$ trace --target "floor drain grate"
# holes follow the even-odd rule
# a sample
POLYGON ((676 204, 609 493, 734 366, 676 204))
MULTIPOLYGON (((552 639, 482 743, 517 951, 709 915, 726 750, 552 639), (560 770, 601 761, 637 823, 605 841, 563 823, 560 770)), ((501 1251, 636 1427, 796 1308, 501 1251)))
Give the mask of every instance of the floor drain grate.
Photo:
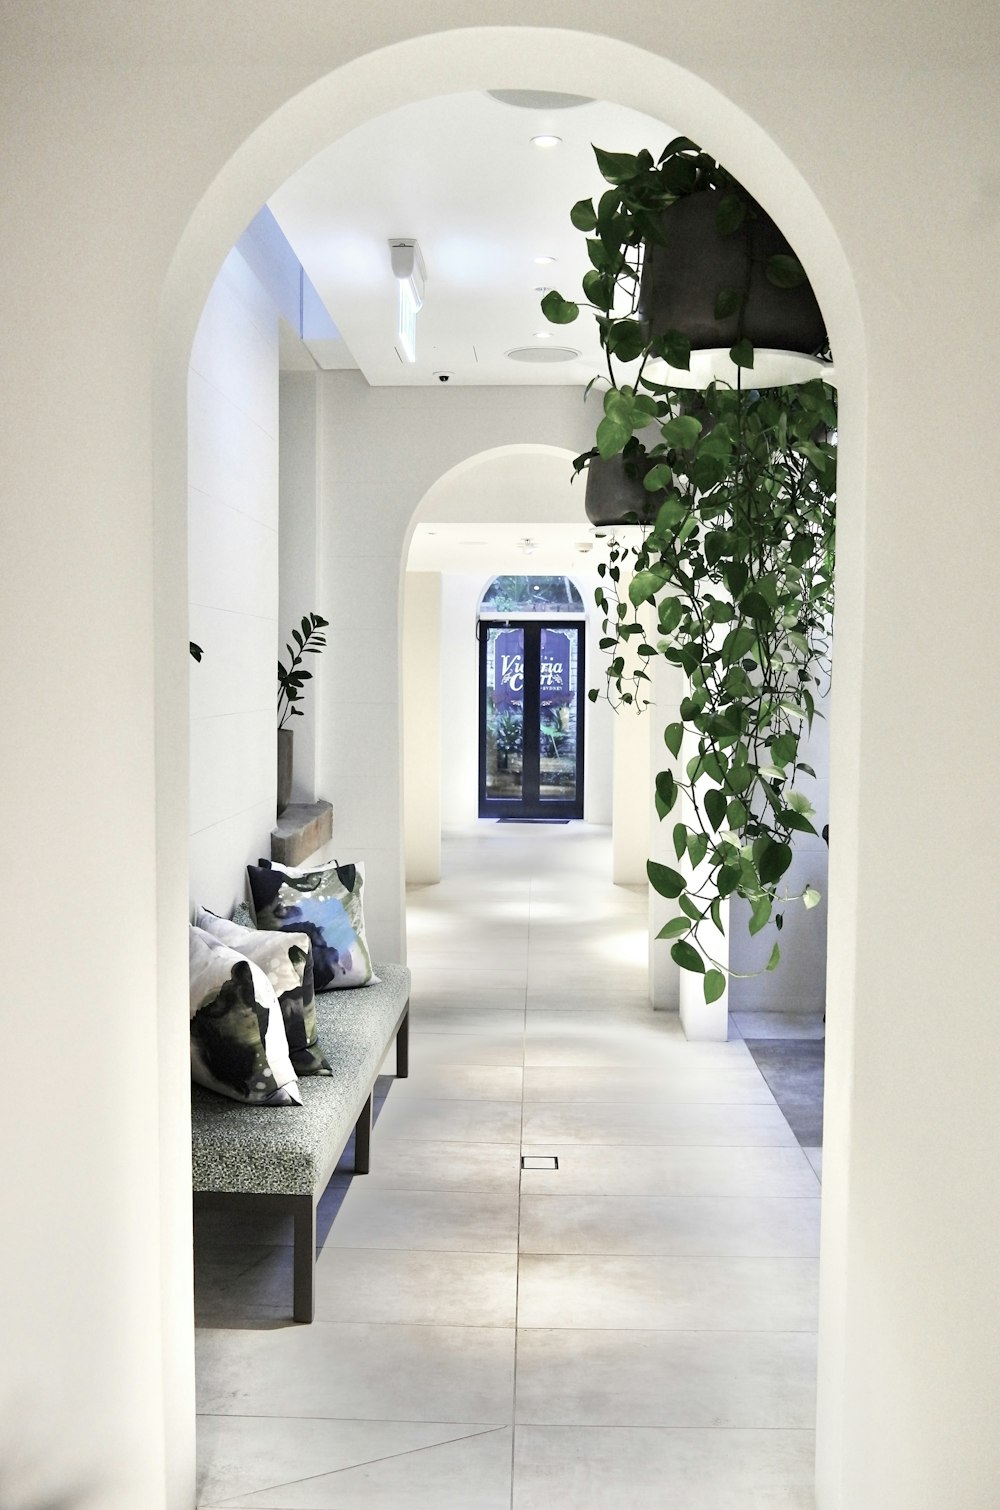
POLYGON ((558 1156, 529 1156, 521 1155, 521 1167, 525 1170, 558 1170, 558 1156))

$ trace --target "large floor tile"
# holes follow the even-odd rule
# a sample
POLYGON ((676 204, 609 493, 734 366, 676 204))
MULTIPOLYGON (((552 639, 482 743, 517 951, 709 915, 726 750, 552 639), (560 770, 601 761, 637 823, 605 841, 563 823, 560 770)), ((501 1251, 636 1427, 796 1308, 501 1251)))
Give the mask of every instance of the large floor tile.
POLYGON ((520 1234, 522 1253, 740 1256, 747 1257, 815 1257, 819 1250, 819 1199, 803 1198, 574 1196, 522 1196, 520 1234))
POLYGON ((814 1435, 808 1430, 681 1429, 531 1426, 516 1428, 513 1510, 686 1510, 814 1510, 814 1435))
POLYGON ((812 1428, 815 1412, 815 1338, 806 1333, 537 1330, 528 1328, 518 1331, 516 1422, 550 1425, 812 1428))
POLYGON ((508 1101, 435 1099, 410 1097, 397 1099, 390 1095, 378 1120, 376 1136, 439 1141, 508 1143, 521 1139, 521 1103, 508 1101))
POLYGON ((411 1075, 415 1078, 426 1066, 501 1066, 521 1068, 523 1064, 524 1042, 523 1033, 439 1033, 411 1031, 410 1046, 410 1061, 411 1075))
POLYGON ((394 1085, 391 1092, 394 1103, 423 1098, 469 1100, 522 1101, 522 1070, 519 1066, 429 1065, 414 1061, 410 1067, 410 1077, 394 1085))
MULTIPOLYGON (((820 1193, 808 1151, 795 1147, 667 1146, 642 1146, 562 1144, 558 1154, 559 1164, 556 1173, 526 1169, 521 1174, 521 1193, 533 1195, 652 1195, 814 1197, 820 1193)), ((552 1152, 550 1147, 524 1142, 522 1153, 536 1155, 552 1152)))
POLYGON ((680 1061, 653 1069, 607 1067, 603 1068, 553 1068, 529 1067, 524 1073, 524 1101, 573 1102, 621 1102, 631 1104, 660 1104, 664 1102, 687 1102, 772 1105, 774 1099, 761 1073, 754 1066, 731 1068, 697 1066, 680 1061))
POLYGON ((498 1253, 516 1251, 518 1227, 518 1201, 515 1193, 497 1194, 442 1191, 411 1191, 378 1189, 356 1180, 347 1194, 327 1240, 327 1247, 407 1249, 498 1253))
POLYGON ((622 1257, 533 1255, 521 1253, 518 1277, 518 1323, 520 1327, 583 1328, 638 1329, 765 1331, 815 1331, 818 1300, 818 1260, 813 1258, 622 1257))
POLYGON ((209 1417, 199 1421, 198 1504, 236 1510, 373 1510, 391 1506, 397 1510, 463 1510, 509 1510, 511 1455, 510 1428, 479 1424, 304 1420, 209 1417))
POLYGON ((424 1325, 510 1327, 516 1324, 517 1260, 513 1253, 458 1252, 339 1248, 327 1244, 317 1264, 317 1319, 323 1321, 424 1325))
POLYGON ((756 1146, 793 1146, 796 1140, 777 1107, 691 1104, 666 1104, 659 1106, 632 1106, 607 1102, 579 1105, 568 1103, 525 1103, 523 1118, 523 1139, 526 1144, 549 1145, 548 1152, 558 1152, 562 1143, 655 1145, 670 1144, 756 1146))
POLYGON ((482 1034, 493 1040, 498 1034, 506 1036, 524 1031, 524 1005, 495 1007, 485 1010, 439 999, 419 1006, 411 1004, 411 1043, 418 1033, 443 1033, 467 1035, 482 1034))
POLYGON ((372 1189, 412 1191, 427 1190, 483 1191, 497 1194, 517 1191, 519 1182, 519 1147, 517 1143, 463 1143, 386 1137, 383 1129, 373 1141, 371 1171, 357 1179, 372 1189))
POLYGON ((514 1333, 512 1329, 327 1323, 260 1331, 204 1329, 197 1333, 198 1410, 202 1414, 250 1415, 398 1421, 477 1421, 499 1425, 509 1423, 513 1383, 514 1333))

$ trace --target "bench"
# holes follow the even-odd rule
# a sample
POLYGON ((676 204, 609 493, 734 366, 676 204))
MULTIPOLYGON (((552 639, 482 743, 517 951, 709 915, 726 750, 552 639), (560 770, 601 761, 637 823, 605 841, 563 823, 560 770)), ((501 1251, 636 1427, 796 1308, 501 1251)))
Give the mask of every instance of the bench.
POLYGON ((303 1104, 299 1107, 260 1107, 235 1102, 198 1086, 192 1085, 192 1154, 195 1209, 230 1209, 237 1199, 262 1213, 278 1211, 293 1216, 293 1314, 295 1321, 312 1322, 315 1306, 316 1208, 351 1135, 355 1134, 355 1173, 369 1172, 373 1088, 387 1051, 395 1038, 397 1078, 407 1077, 410 975, 406 966, 381 964, 373 966, 379 980, 363 988, 322 993, 315 996, 320 1045, 332 1068, 333 1076, 303 1076, 299 1081, 303 1104))

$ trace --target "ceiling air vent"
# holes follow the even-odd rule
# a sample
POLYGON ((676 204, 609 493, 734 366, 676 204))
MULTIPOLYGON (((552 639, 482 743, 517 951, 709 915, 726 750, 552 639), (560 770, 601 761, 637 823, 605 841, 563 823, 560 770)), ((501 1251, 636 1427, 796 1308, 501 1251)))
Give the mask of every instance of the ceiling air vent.
POLYGON ((490 96, 499 102, 519 108, 538 111, 553 110, 570 108, 593 102, 592 98, 568 93, 526 89, 499 89, 486 91, 490 96))
POLYGON ((577 350, 570 348, 546 346, 513 348, 505 353, 509 360, 520 362, 538 364, 552 364, 572 361, 580 357, 581 353, 577 350))

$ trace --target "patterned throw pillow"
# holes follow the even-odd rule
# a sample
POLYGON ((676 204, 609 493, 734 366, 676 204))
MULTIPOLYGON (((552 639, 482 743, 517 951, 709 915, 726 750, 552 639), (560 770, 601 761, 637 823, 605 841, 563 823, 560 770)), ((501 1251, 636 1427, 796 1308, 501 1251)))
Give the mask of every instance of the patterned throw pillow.
POLYGON ((263 860, 257 867, 248 866, 248 876, 258 928, 306 933, 312 940, 315 990, 319 992, 365 985, 372 979, 372 967, 365 935, 363 907, 364 866, 333 863, 310 870, 291 870, 263 860))
POLYGON ((190 927, 190 1018, 192 1078, 199 1084, 238 1101, 271 1105, 301 1105, 301 1095, 289 1057, 282 1015, 275 992, 262 969, 202 929, 190 927))
POLYGON ((290 1058, 296 1075, 332 1074, 319 1046, 316 1017, 311 941, 307 935, 258 930, 220 917, 202 908, 196 908, 194 923, 261 967, 276 992, 282 1013, 290 1058))

